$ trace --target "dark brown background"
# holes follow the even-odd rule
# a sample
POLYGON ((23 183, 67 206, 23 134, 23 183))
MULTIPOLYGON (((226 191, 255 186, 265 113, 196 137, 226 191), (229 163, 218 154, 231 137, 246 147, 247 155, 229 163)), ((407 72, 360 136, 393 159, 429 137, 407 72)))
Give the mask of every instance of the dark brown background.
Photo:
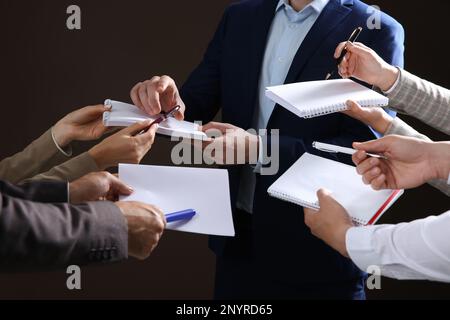
MULTIPOLYGON (((114 1, 99 0, 93 1, 81 0, 73 1, 82 8, 82 31, 68 31, 65 26, 67 7, 74 2, 46 0, 30 1, 0 0, 0 12, 1 124, 0 129, 1 143, 0 158, 18 151, 67 113, 77 107, 102 102, 106 97, 127 101, 129 89, 138 81, 156 74, 171 74, 180 84, 199 61, 229 0, 162 1, 140 0, 114 1)), ((206 237, 174 233, 167 233, 159 248, 147 263, 140 263, 132 261, 118 265, 83 269, 83 291, 75 293, 65 290, 65 272, 10 275, 0 275, 0 298, 112 298, 167 299, 171 298, 208 299, 212 297, 214 273, 214 257, 208 250, 206 237)), ((407 68, 417 74, 450 88, 447 44, 449 27, 450 2, 446 0, 416 1, 373 0, 385 11, 397 18, 405 27, 407 34, 407 68)), ((408 193, 384 219, 384 223, 396 223, 443 212, 448 208, 449 200, 428 186, 408 193)), ((421 282, 404 282, 383 280, 383 290, 369 293, 370 298, 450 298, 450 285, 421 282)), ((145 163, 167 164, 169 144, 159 141, 145 163)), ((418 128, 435 139, 449 139, 415 121, 411 121, 418 128)), ((78 146, 79 151, 88 146, 78 146)))

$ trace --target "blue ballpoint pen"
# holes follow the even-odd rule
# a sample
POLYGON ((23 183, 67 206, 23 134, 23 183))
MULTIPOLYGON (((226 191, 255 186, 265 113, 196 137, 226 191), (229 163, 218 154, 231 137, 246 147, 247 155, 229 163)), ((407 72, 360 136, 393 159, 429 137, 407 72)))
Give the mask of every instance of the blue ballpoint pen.
POLYGON ((173 213, 166 215, 166 217, 167 223, 171 223, 181 221, 185 221, 190 220, 196 215, 196 211, 192 209, 182 211, 173 213))

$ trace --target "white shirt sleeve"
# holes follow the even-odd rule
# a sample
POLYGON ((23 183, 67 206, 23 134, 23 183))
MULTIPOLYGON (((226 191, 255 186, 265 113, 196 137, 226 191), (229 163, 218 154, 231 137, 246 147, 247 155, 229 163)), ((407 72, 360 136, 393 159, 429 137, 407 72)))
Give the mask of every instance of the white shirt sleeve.
POLYGON ((413 222, 396 225, 386 225, 352 228, 348 231, 346 240, 348 253, 353 261, 361 270, 366 271, 372 266, 376 266, 380 268, 383 276, 403 280, 430 280, 450 283, 450 210, 439 217, 431 217, 413 222))

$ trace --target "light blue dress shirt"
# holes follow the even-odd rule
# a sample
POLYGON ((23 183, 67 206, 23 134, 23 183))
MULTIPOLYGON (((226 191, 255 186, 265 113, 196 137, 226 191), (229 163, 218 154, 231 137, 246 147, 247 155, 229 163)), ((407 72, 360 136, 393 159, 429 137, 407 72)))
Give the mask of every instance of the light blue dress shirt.
MULTIPOLYGON (((327 4, 330 0, 314 0, 302 10, 298 12, 291 7, 288 0, 280 0, 277 6, 275 15, 268 38, 259 85, 258 105, 257 106, 253 123, 254 129, 266 129, 271 116, 276 104, 265 96, 266 88, 270 86, 282 85, 285 81, 295 56, 304 40, 327 4)), ((243 171, 239 195, 237 205, 238 208, 251 213, 253 212, 253 204, 256 182, 255 170, 250 166, 246 166, 243 171)))

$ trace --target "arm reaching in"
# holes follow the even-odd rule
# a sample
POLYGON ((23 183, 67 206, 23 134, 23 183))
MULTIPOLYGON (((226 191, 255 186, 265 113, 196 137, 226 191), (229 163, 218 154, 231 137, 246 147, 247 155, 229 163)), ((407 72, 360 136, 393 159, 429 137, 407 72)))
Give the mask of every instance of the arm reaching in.
POLYGON ((364 183, 372 186, 375 190, 386 189, 408 189, 418 187, 434 179, 448 180, 450 169, 450 143, 446 142, 436 143, 423 141, 418 139, 396 136, 388 136, 381 139, 372 141, 365 143, 355 143, 354 148, 361 151, 353 155, 353 160, 357 167, 358 173, 363 176, 364 183), (384 154, 389 160, 370 158, 367 157, 366 152, 372 152, 384 154))
POLYGON ((348 52, 339 67, 339 73, 344 78, 348 78, 353 77, 365 82, 376 86, 385 91, 390 90, 397 80, 399 75, 399 70, 386 62, 373 50, 361 43, 348 43, 344 42, 338 46, 335 53, 335 57, 338 58, 345 47, 346 47, 348 52))
POLYGON ((58 122, 53 128, 53 132, 56 142, 60 147, 64 148, 69 145, 73 141, 90 141, 99 139, 106 133, 107 128, 103 126, 103 113, 109 110, 110 106, 100 105, 90 106, 75 111, 69 114, 58 122))
POLYGON ((99 169, 104 170, 108 168, 116 166, 120 163, 139 164, 145 156, 151 149, 155 140, 156 133, 158 126, 156 125, 152 126, 148 131, 143 134, 138 134, 142 131, 147 129, 151 123, 151 119, 144 122, 133 125, 109 137, 94 147, 89 151, 89 155, 94 159, 99 169))

